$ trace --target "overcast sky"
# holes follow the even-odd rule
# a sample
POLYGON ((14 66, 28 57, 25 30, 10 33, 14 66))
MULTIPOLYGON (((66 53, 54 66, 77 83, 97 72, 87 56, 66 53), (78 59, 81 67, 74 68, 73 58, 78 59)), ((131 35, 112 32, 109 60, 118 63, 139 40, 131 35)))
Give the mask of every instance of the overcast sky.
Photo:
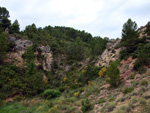
POLYGON ((104 37, 106 36, 112 38, 121 37, 121 32, 123 24, 127 21, 128 17, 135 21, 138 25, 139 28, 141 25, 145 25, 149 20, 150 22, 150 0, 0 0, 0 6, 2 7, 6 7, 8 10, 10 14, 10 18, 12 22, 16 19, 19 21, 21 29, 22 30, 28 25, 35 23, 37 27, 43 27, 48 25, 55 26, 61 26, 72 27, 79 30, 85 30, 85 31, 90 33, 94 36, 99 36, 104 37))

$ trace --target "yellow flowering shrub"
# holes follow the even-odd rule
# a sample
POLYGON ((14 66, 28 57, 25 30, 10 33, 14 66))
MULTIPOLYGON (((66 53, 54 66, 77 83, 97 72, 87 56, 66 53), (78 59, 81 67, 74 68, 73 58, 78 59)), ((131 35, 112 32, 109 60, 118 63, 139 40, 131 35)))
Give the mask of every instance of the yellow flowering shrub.
POLYGON ((74 94, 75 97, 79 97, 79 92, 77 92, 75 93, 74 94))
POLYGON ((92 81, 88 81, 88 85, 91 86, 95 85, 94 84, 92 81))
POLYGON ((55 113, 57 110, 58 106, 56 105, 55 105, 47 111, 49 112, 47 113, 55 113))
POLYGON ((48 79, 45 79, 44 82, 46 85, 48 83, 48 79))
POLYGON ((68 78, 64 77, 63 81, 64 83, 67 79, 68 78))
POLYGON ((103 67, 99 72, 99 77, 104 77, 106 75, 106 71, 107 71, 106 67, 103 67))
POLYGON ((84 69, 80 72, 82 72, 83 75, 86 71, 84 69))
POLYGON ((42 107, 43 106, 39 106, 36 110, 37 111, 39 111, 42 107))
POLYGON ((62 104, 62 100, 58 100, 58 103, 61 104, 62 104))

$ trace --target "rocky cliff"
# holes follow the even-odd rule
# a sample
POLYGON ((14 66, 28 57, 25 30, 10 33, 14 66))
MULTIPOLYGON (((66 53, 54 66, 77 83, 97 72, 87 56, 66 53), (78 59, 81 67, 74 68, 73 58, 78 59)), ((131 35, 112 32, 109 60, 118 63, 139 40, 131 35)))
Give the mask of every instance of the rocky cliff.
POLYGON ((109 62, 112 61, 114 61, 118 59, 119 57, 121 48, 116 48, 118 44, 119 44, 121 40, 116 40, 118 41, 114 40, 110 40, 107 44, 106 50, 105 50, 99 58, 97 63, 94 65, 99 66, 104 66, 108 67, 109 66, 109 62))
MULTIPOLYGON (((28 47, 33 45, 33 44, 30 40, 18 39, 14 37, 10 37, 9 39, 11 43, 12 42, 14 45, 13 49, 12 51, 7 53, 5 61, 6 63, 10 63, 14 64, 19 67, 23 67, 26 66, 23 58, 22 57, 23 53, 24 54, 28 47)), ((53 62, 53 60, 52 51, 51 51, 49 46, 45 46, 41 45, 41 46, 37 48, 41 50, 41 52, 40 53, 42 57, 43 58, 39 60, 37 59, 35 60, 35 64, 38 65, 42 65, 43 69, 49 71, 51 70, 51 66, 53 62)), ((37 50, 35 53, 36 57, 39 53, 37 50)))

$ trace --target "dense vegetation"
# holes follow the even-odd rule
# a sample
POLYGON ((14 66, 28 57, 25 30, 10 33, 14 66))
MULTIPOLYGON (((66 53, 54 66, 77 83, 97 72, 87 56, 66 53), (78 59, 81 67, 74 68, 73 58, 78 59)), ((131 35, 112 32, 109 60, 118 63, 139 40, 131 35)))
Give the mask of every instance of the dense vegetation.
MULTIPOLYGON (((134 71, 141 74, 145 72, 144 66, 150 66, 150 44, 148 40, 150 37, 150 24, 146 24, 146 29, 144 32, 148 35, 139 39, 139 34, 136 22, 135 22, 130 19, 123 25, 122 34, 122 38, 119 47, 123 48, 120 53, 120 59, 116 61, 111 61, 108 67, 95 66, 95 62, 97 58, 101 55, 106 48, 107 43, 110 39, 106 37, 104 38, 98 36, 94 37, 89 33, 72 28, 68 27, 63 27, 57 26, 53 27, 49 25, 43 28, 37 28, 35 24, 30 25, 26 26, 25 30, 21 31, 20 30, 18 19, 11 23, 9 12, 6 8, 0 6, 0 105, 3 104, 1 100, 4 100, 10 97, 14 98, 16 101, 25 100, 25 98, 31 99, 35 97, 39 97, 43 100, 35 106, 28 112, 37 112, 41 110, 43 104, 43 111, 47 111, 51 113, 55 113, 56 111, 63 110, 68 112, 72 112, 77 108, 71 109, 67 108, 68 103, 72 105, 75 101, 79 99, 81 101, 80 105, 82 112, 87 112, 93 109, 94 107, 93 103, 90 102, 93 94, 99 95, 100 91, 106 92, 105 87, 99 88, 107 83, 109 83, 111 87, 107 88, 110 90, 109 94, 111 94, 113 88, 118 90, 118 86, 123 85, 120 75, 120 71, 117 65, 121 65, 119 61, 123 59, 127 59, 128 57, 137 58, 136 62, 134 64, 134 71), (6 55, 10 52, 14 52, 14 44, 8 38, 13 36, 18 39, 22 39, 31 40, 33 43, 33 45, 28 47, 25 52, 22 56, 24 63, 22 67, 18 67, 15 65, 4 62, 6 55), (54 60, 52 66, 51 71, 44 70, 42 65, 36 65, 36 60, 43 60, 43 57, 39 48, 41 45, 50 47, 54 60), (71 67, 67 72, 64 67, 68 67, 67 66, 71 67), (38 50, 38 54, 34 54, 37 52, 38 50)), ((104 112, 114 111, 113 110, 115 107, 114 101, 117 96, 108 95, 108 101, 112 103, 106 104, 105 105, 104 109, 100 109, 103 113, 105 108, 108 110, 104 112)), ((134 91, 133 87, 125 87, 122 91, 124 95, 126 95, 134 91)), ((102 104, 107 100, 104 98, 100 98, 96 104, 102 104)), ((140 84, 144 86, 148 86, 148 81, 144 80, 140 84)), ((129 79, 134 79, 135 75, 133 73, 129 79)), ((27 110, 26 104, 21 108, 27 110)), ((146 107, 145 99, 140 103, 144 103, 146 107)), ((137 83, 134 82, 133 86, 137 86, 137 83)), ((124 97, 122 99, 118 101, 124 101, 124 97)), ((22 110, 19 108, 18 112, 22 110)), ((129 111, 131 108, 126 110, 129 111)), ((15 110, 12 112, 16 112, 15 110)))
POLYGON ((109 40, 108 38, 94 37, 91 34, 84 31, 76 30, 72 28, 67 27, 63 27, 55 26, 57 27, 48 26, 41 28, 37 28, 35 24, 30 25, 26 26, 25 30, 21 31, 20 30, 18 19, 11 23, 9 12, 6 8, 0 6, 0 91, 3 93, 0 93, 0 99, 5 99, 14 95, 19 94, 23 96, 31 97, 35 95, 39 95, 47 89, 51 90, 55 97, 55 93, 50 89, 56 89, 61 92, 70 88, 76 89, 89 83, 87 82, 98 77, 98 73, 101 67, 96 67, 91 64, 78 72, 77 71, 78 68, 81 68, 79 62, 84 62, 88 58, 93 58, 102 54, 102 53, 106 47, 106 45, 109 40), (23 60, 24 58, 25 67, 18 67, 14 65, 3 62, 6 54, 9 52, 13 51, 13 44, 8 39, 12 36, 18 38, 30 40, 33 42, 33 45, 27 48, 26 52, 22 56, 23 60), (54 58, 54 62, 52 66, 52 70, 50 71, 43 70, 43 69, 40 65, 38 66, 35 65, 35 59, 43 59, 42 55, 36 55, 34 51, 42 51, 37 48, 41 45, 46 46, 50 46, 54 58), (61 65, 64 66, 68 65, 72 66, 69 72, 65 73, 63 69, 61 69, 61 65), (58 59, 62 59, 60 64, 58 64, 58 59), (43 80, 43 75, 45 75, 47 79, 43 80))
POLYGON ((147 34, 147 36, 143 36, 142 38, 139 38, 139 33, 138 31, 136 22, 133 22, 130 18, 123 26, 122 35, 121 46, 126 48, 120 52, 121 54, 120 58, 122 59, 126 59, 130 56, 134 57, 132 58, 137 58, 139 59, 135 62, 134 67, 135 70, 142 74, 143 72, 144 74, 145 70, 143 66, 145 65, 149 66, 150 64, 149 65, 150 58, 149 60, 150 56, 150 44, 148 40, 146 40, 150 38, 149 31, 150 31, 149 26, 150 26, 149 23, 146 25, 146 31, 145 29, 144 34, 147 34))

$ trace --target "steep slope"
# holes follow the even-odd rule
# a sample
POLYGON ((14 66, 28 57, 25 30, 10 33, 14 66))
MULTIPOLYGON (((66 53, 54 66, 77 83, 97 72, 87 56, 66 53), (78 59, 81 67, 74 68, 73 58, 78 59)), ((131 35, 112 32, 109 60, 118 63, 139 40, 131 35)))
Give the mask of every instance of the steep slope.
POLYGON ((97 64, 96 62, 96 66, 104 66, 108 67, 110 62, 110 61, 114 61, 118 59, 119 57, 121 48, 118 48, 117 50, 116 46, 120 43, 121 40, 110 40, 107 44, 107 45, 105 50, 99 58, 97 64))
MULTIPOLYGON (((24 63, 25 65, 25 61, 22 56, 23 56, 23 54, 28 50, 26 49, 34 44, 29 40, 19 39, 14 38, 16 37, 10 37, 9 39, 12 44, 13 42, 14 48, 13 46, 13 51, 10 52, 6 54, 6 58, 4 62, 9 63, 11 63, 19 67, 21 67, 25 66, 24 63)), ((42 57, 39 61, 37 58, 35 62, 38 67, 38 65, 42 65, 43 69, 49 71, 51 71, 51 66, 53 62, 53 56, 49 46, 45 46, 41 45, 42 46, 38 47, 37 51, 35 51, 36 56, 40 55, 42 57), (39 52, 38 50, 40 49, 41 51, 39 52)))

